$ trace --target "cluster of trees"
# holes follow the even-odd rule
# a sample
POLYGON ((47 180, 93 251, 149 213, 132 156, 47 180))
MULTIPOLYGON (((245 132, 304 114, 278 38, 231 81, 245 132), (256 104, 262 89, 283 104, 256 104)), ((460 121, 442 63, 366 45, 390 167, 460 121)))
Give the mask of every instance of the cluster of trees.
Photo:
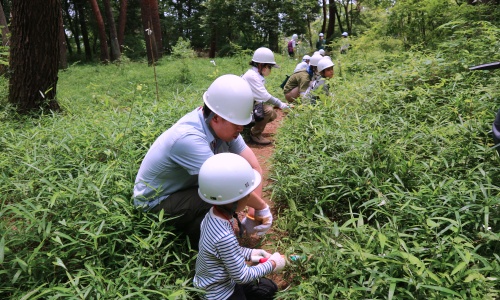
POLYGON ((150 64, 172 50, 180 38, 188 40, 196 51, 208 53, 209 57, 231 55, 235 44, 244 49, 253 49, 265 45, 275 51, 279 51, 284 37, 296 33, 308 40, 312 49, 316 33, 324 32, 327 42, 344 32, 357 33, 356 26, 366 29, 371 26, 364 18, 363 12, 375 8, 390 11, 387 23, 383 33, 399 37, 409 45, 428 42, 430 33, 450 19, 444 12, 453 13, 449 6, 485 4, 498 8, 499 0, 410 0, 406 1, 386 0, 253 0, 31 0, 0 0, 0 23, 3 47, 7 47, 10 53, 8 73, 10 77, 9 100, 22 112, 44 107, 54 110, 59 109, 55 100, 58 66, 65 69, 68 59, 90 61, 98 58, 102 62, 119 60, 124 54, 131 59, 147 57, 150 64))

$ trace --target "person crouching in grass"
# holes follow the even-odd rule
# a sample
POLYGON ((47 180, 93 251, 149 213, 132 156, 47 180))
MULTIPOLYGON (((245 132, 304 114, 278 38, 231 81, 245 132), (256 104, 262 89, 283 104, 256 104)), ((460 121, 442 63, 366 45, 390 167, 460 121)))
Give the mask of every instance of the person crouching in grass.
POLYGON ((321 77, 312 82, 310 87, 306 93, 305 98, 310 100, 311 104, 315 104, 318 99, 318 93, 322 93, 326 95, 330 95, 329 86, 326 80, 332 78, 334 74, 334 64, 330 58, 331 57, 325 57, 318 61, 317 70, 321 76, 321 77))
MULTIPOLYGON (((259 186, 261 179, 260 174, 252 169, 250 165, 245 159, 238 155, 230 153, 222 153, 210 157, 201 167, 198 180, 199 186, 198 192, 203 201, 213 205, 201 223, 201 235, 199 243, 199 251, 196 262, 195 276, 193 282, 195 287, 205 291, 201 298, 222 300, 229 299, 257 299, 262 300, 273 299, 278 288, 274 282, 264 276, 274 272, 280 272, 285 266, 285 259, 277 252, 271 254, 262 249, 252 249, 239 246, 232 224, 236 220, 240 226, 236 213, 244 209, 250 193, 259 186), (255 266, 249 266, 246 262, 257 256, 268 260, 255 266)), ((256 214, 255 219, 262 217, 256 214)))

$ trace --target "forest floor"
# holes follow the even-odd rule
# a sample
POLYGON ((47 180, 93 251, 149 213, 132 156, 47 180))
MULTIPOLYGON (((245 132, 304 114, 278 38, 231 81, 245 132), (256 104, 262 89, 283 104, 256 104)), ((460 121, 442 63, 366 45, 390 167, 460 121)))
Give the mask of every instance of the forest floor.
MULTIPOLYGON (((269 177, 269 173, 272 167, 270 161, 275 149, 274 144, 274 137, 284 117, 282 110, 276 109, 275 110, 278 116, 274 121, 267 124, 263 134, 264 137, 273 141, 273 143, 269 145, 260 145, 251 141, 248 136, 248 130, 244 131, 243 135, 247 144, 254 152, 258 160, 263 171, 263 197, 270 207, 275 221, 278 217, 277 212, 278 210, 271 198, 272 192, 268 186, 273 184, 273 180, 269 177)), ((274 231, 273 226, 266 234, 266 238, 260 238, 255 235, 249 236, 245 235, 240 241, 241 245, 250 248, 261 248, 271 253, 278 252, 283 254, 282 249, 277 249, 274 241, 280 238, 280 234, 274 231)), ((271 273, 267 277, 273 280, 278 286, 280 290, 286 289, 290 284, 283 278, 282 274, 271 273)), ((244 212, 240 212, 239 216, 241 221, 245 214, 244 212)))

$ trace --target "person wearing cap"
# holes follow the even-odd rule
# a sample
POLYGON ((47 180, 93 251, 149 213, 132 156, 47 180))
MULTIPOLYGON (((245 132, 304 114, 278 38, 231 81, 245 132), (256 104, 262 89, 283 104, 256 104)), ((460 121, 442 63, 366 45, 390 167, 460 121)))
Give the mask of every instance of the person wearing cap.
POLYGON ((325 38, 324 40, 324 35, 325 34, 321 33, 319 34, 319 38, 316 44, 316 48, 318 51, 322 49, 325 49, 326 43, 325 38))
POLYGON ((284 91, 285 99, 289 102, 293 102, 301 96, 304 96, 309 87, 310 83, 320 76, 317 72, 317 64, 322 57, 319 53, 316 53, 311 57, 309 65, 306 69, 302 69, 297 71, 292 74, 286 83, 283 90, 284 91))
MULTIPOLYGON (((242 156, 257 172, 262 173, 262 169, 254 153, 245 143, 240 134, 244 126, 252 121, 253 97, 252 90, 246 81, 239 76, 229 74, 218 77, 209 87, 203 96, 204 106, 197 108, 184 116, 155 140, 142 161, 136 177, 133 192, 134 205, 150 212, 157 213, 163 210, 168 217, 177 217, 169 222, 188 235, 195 249, 199 240, 200 224, 202 219, 211 206, 200 198, 197 191, 198 183, 197 179, 200 168, 207 159, 218 153, 229 152, 242 156)), ((250 195, 248 201, 249 208, 248 213, 249 218, 245 217, 242 222, 248 233, 256 233, 261 236, 271 227, 272 217, 269 207, 262 198, 262 185, 259 185, 250 195)))
POLYGON ((302 61, 303 62, 298 63, 295 68, 294 71, 295 72, 299 71, 297 70, 305 69, 309 66, 310 58, 312 58, 308 55, 304 55, 302 61))
POLYGON ((329 86, 326 80, 332 78, 334 74, 334 68, 333 70, 334 64, 330 57, 326 56, 319 60, 317 67, 317 72, 322 76, 318 78, 311 83, 310 88, 306 92, 304 97, 310 100, 311 104, 315 104, 318 98, 318 93, 322 93, 329 96, 329 86))
POLYGON ((288 42, 287 49, 290 57, 294 59, 296 47, 298 36, 297 34, 293 34, 292 37, 292 39, 288 42))
POLYGON ((260 47, 254 53, 252 59, 250 62, 251 68, 241 77, 247 81, 251 88, 254 100, 254 112, 260 105, 260 109, 263 110, 263 115, 259 120, 255 114, 254 123, 250 130, 250 137, 253 142, 263 145, 267 145, 271 143, 271 141, 263 137, 262 134, 267 124, 275 120, 277 116, 274 107, 284 110, 285 109, 290 109, 288 105, 270 94, 265 87, 265 77, 270 76, 272 68, 279 68, 275 61, 273 52, 269 49, 265 47, 260 47))
POLYGON ((347 32, 343 32, 342 34, 342 38, 340 52, 342 54, 346 54, 348 49, 350 45, 348 39, 348 34, 347 32))
POLYGON ((286 262, 283 256, 277 252, 271 254, 262 249, 252 249, 240 246, 234 232, 233 221, 233 216, 237 217, 236 213, 244 209, 251 193, 261 183, 261 176, 243 157, 230 153, 221 153, 208 158, 200 169, 198 179, 198 191, 200 198, 212 207, 206 214, 201 224, 201 233, 193 283, 195 287, 203 291, 203 299, 223 300, 228 299, 273 299, 278 287, 272 280, 263 277, 273 272, 280 272, 285 266, 286 262), (252 266, 246 262, 252 262, 259 263, 252 266))

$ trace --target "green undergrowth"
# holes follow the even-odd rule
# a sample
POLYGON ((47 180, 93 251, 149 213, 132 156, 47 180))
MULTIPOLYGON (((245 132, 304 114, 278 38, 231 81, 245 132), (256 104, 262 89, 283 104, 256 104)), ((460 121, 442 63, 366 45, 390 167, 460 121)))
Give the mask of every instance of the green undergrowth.
MULTIPOLYGON (((370 51, 355 43, 348 55, 336 57, 335 78, 331 80, 332 97, 322 96, 317 106, 299 106, 288 114, 277 135, 276 148, 273 159, 274 198, 289 207, 280 213, 279 224, 289 234, 279 242, 286 252, 307 255, 307 260, 292 264, 286 274, 292 283, 280 299, 494 299, 499 296, 500 257, 500 159, 489 134, 496 111, 500 108, 500 72, 496 71, 469 71, 469 66, 498 60, 498 42, 486 51, 481 38, 451 36, 450 41, 443 42, 437 50, 399 52, 370 51)), ((484 23, 455 26, 455 31, 476 31, 474 26, 484 27, 484 23)), ((499 31, 490 24, 485 32, 499 36, 499 31)))
MULTIPOLYGON (((62 109, 60 113, 46 112, 35 118, 18 116, 6 102, 8 88, 6 79, 1 80, 0 142, 0 299, 191 299, 197 296, 192 281, 196 251, 192 250, 186 238, 167 225, 165 217, 141 212, 133 207, 131 199, 133 184, 140 164, 149 147, 158 136, 186 113, 202 105, 202 94, 216 77, 230 73, 240 75, 247 70, 250 57, 247 53, 246 58, 208 59, 178 59, 166 57, 154 67, 132 62, 115 65, 73 65, 65 71, 60 71, 57 94, 62 109)), ((278 60, 283 66, 267 85, 276 92, 286 69, 293 68, 295 61, 278 56, 278 60)))

